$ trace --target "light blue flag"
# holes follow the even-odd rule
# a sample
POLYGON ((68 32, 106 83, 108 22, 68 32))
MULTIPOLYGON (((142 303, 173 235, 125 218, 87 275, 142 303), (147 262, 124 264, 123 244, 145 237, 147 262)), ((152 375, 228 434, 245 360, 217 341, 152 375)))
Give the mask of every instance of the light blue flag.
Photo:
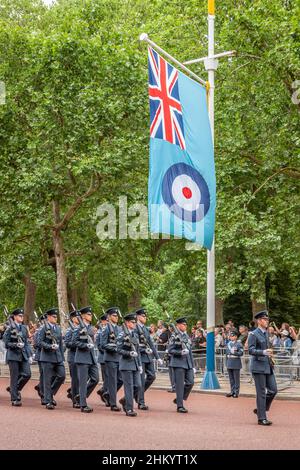
POLYGON ((216 189, 213 146, 206 102, 206 89, 196 82, 177 70, 156 53, 153 49, 148 48, 150 116, 150 163, 148 197, 150 232, 167 234, 190 240, 211 250, 214 234, 216 198, 216 189))

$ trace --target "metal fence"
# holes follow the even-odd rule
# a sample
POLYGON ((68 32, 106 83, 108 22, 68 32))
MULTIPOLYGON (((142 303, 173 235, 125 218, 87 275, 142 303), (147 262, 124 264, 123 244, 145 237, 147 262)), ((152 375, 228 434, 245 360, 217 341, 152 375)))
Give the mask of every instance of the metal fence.
MULTIPOLYGON (((278 385, 285 386, 289 386, 296 380, 300 380, 300 349, 291 348, 287 349, 282 349, 278 348, 274 350, 274 356, 275 364, 274 368, 278 385)), ((226 348, 217 348, 215 352, 215 360, 216 374, 221 377, 228 378, 226 363, 226 348)), ((244 351, 244 354, 241 358, 242 363, 241 376, 241 381, 252 383, 253 379, 250 370, 250 363, 251 357, 247 351, 244 351)), ((206 367, 206 355, 205 351, 194 351, 193 354, 196 370, 203 374, 206 367)), ((156 368, 157 372, 167 372, 168 368, 168 356, 165 352, 159 351, 158 354, 165 363, 161 366, 156 363, 156 368)))

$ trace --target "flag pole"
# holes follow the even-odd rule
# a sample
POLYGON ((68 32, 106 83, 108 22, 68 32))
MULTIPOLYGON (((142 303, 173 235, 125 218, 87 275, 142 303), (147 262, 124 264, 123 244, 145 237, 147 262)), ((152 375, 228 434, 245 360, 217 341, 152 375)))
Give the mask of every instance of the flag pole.
MULTIPOLYGON (((215 370, 215 339, 214 335, 215 321, 215 246, 213 241, 211 250, 207 250, 207 337, 206 360, 206 370, 201 385, 201 389, 218 389, 220 387, 215 370)), ((214 33, 215 11, 215 0, 208 0, 208 56, 204 61, 205 68, 208 72, 208 109, 213 143, 214 145, 214 100, 215 78, 215 72, 217 69, 218 61, 214 56, 214 33)))
POLYGON ((206 82, 188 68, 183 64, 176 59, 163 49, 150 39, 147 33, 142 33, 140 36, 140 41, 144 41, 154 49, 156 50, 167 57, 168 59, 174 63, 192 77, 204 86, 206 85, 206 82))

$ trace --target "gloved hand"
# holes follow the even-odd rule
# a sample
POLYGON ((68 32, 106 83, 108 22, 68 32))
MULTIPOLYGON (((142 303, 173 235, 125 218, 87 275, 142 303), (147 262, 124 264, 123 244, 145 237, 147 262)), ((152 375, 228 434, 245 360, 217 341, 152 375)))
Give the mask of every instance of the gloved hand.
POLYGON ((23 349, 25 345, 23 342, 19 342, 18 344, 17 342, 17 347, 21 349, 23 349))
POLYGON ((273 353, 272 349, 265 349, 267 350, 263 350, 263 354, 267 356, 272 356, 273 354, 273 353))
POLYGON ((198 369, 194 368, 193 369, 194 374, 196 374, 197 370, 198 369))
POLYGON ((134 351, 130 351, 130 356, 133 357, 133 358, 138 356, 138 353, 134 351))
POLYGON ((153 353, 152 349, 150 348, 146 348, 146 350, 145 350, 148 355, 152 355, 153 353))
POLYGON ((158 365, 162 366, 164 362, 163 359, 159 358, 158 361, 157 359, 158 365))
POLYGON ((139 366, 139 371, 141 375, 143 372, 143 367, 141 366, 139 366))
POLYGON ((55 343, 51 345, 51 349, 56 350, 59 348, 59 345, 55 343))
POLYGON ((189 354, 189 350, 188 349, 184 349, 181 351, 181 355, 184 356, 189 354))
POLYGON ((88 343, 87 345, 88 349, 94 349, 94 344, 88 343))
POLYGON ((116 351, 117 349, 117 345, 114 343, 108 343, 107 346, 109 351, 116 351))

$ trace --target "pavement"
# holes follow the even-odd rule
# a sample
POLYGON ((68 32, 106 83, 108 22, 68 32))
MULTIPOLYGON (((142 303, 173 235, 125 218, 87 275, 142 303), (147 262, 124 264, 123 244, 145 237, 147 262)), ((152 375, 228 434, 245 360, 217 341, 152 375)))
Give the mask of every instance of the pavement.
POLYGON ((8 378, 0 378, 0 385, 0 449, 14 450, 18 449, 43 450, 73 449, 82 450, 126 450, 131 449, 168 450, 257 449, 272 449, 285 450, 300 449, 300 402, 285 400, 275 400, 268 418, 273 421, 273 425, 269 427, 258 426, 253 410, 255 406, 255 399, 251 397, 227 398, 222 394, 192 393, 186 405, 189 411, 186 415, 178 414, 172 401, 175 395, 164 390, 153 388, 146 393, 147 403, 151 409, 145 412, 139 411, 136 418, 127 417, 123 412, 115 413, 106 408, 94 391, 87 403, 95 408, 92 414, 85 414, 71 407, 71 402, 66 397, 67 384, 63 385, 56 396, 57 408, 51 412, 40 405, 40 401, 33 387, 37 382, 33 379, 27 384, 22 393, 23 406, 19 408, 11 407, 9 395, 5 390, 8 385, 8 378))

